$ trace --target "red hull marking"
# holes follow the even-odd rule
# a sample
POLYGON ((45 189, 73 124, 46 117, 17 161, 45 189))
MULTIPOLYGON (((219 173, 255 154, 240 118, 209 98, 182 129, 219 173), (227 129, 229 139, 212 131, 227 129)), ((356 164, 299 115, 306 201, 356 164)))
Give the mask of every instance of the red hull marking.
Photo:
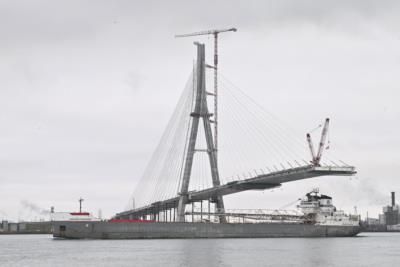
POLYGON ((78 216, 81 215, 89 216, 91 214, 87 212, 71 212, 70 215, 78 216))
POLYGON ((151 220, 147 220, 131 219, 112 219, 107 222, 118 223, 150 223, 155 222, 157 221, 151 220))

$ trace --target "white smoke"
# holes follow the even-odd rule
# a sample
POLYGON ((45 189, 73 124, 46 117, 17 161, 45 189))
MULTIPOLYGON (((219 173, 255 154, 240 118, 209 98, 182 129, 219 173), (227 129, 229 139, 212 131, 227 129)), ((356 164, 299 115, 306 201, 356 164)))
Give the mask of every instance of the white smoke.
POLYGON ((4 220, 7 216, 8 215, 4 212, 0 210, 0 217, 4 218, 4 220))
POLYGON ((21 203, 22 207, 28 210, 33 213, 40 215, 49 215, 51 210, 43 209, 35 204, 26 200, 22 200, 21 203))

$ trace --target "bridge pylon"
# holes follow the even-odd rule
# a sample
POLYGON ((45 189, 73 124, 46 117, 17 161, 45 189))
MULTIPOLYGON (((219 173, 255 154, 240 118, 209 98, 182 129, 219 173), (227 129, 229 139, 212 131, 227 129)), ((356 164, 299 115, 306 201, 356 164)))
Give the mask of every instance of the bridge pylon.
MULTIPOLYGON (((205 70, 206 65, 205 60, 205 45, 196 42, 197 49, 196 76, 196 83, 194 87, 195 93, 194 108, 191 114, 190 114, 192 122, 189 134, 188 146, 185 157, 183 174, 181 186, 179 194, 179 201, 177 209, 177 219, 180 223, 185 221, 185 212, 186 204, 190 202, 188 198, 188 192, 193 162, 200 119, 202 119, 204 128, 206 142, 207 144, 207 153, 209 158, 213 187, 221 186, 220 185, 218 166, 215 147, 211 125, 210 117, 213 115, 208 111, 205 75, 206 77, 205 70)), ((215 202, 218 212, 223 214, 225 211, 224 204, 222 196, 218 196, 211 200, 215 202)), ((221 215, 219 218, 221 223, 226 222, 225 216, 221 215)))

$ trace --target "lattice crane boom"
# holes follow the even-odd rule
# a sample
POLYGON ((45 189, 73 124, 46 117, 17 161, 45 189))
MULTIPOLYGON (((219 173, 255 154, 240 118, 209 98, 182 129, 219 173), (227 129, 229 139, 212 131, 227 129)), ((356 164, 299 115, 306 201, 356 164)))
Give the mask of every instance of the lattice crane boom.
POLYGON ((312 142, 310 133, 307 133, 307 140, 312 158, 312 164, 318 166, 320 165, 320 162, 325 145, 326 140, 328 132, 329 126, 329 118, 326 118, 324 126, 322 132, 320 142, 318 148, 317 154, 315 154, 315 151, 313 146, 313 142, 312 142))
POLYGON ((318 162, 319 162, 322 156, 323 151, 324 149, 327 136, 329 125, 329 118, 326 118, 324 126, 322 132, 321 139, 320 141, 318 150, 316 158, 318 162))
POLYGON ((314 148, 313 143, 311 137, 311 136, 308 132, 307 135, 307 140, 309 147, 313 163, 316 157, 314 148))

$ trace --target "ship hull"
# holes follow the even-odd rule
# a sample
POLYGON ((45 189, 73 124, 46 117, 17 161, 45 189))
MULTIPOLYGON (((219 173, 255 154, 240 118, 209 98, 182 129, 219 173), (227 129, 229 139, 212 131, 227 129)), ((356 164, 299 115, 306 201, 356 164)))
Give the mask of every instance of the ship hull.
POLYGON ((360 231, 360 226, 329 226, 302 224, 280 223, 259 223, 255 224, 239 223, 227 223, 223 224, 209 223, 185 223, 171 222, 167 223, 157 222, 122 223, 108 222, 53 222, 53 236, 56 238, 79 239, 162 239, 185 238, 255 238, 290 237, 347 237, 356 236, 360 231))

